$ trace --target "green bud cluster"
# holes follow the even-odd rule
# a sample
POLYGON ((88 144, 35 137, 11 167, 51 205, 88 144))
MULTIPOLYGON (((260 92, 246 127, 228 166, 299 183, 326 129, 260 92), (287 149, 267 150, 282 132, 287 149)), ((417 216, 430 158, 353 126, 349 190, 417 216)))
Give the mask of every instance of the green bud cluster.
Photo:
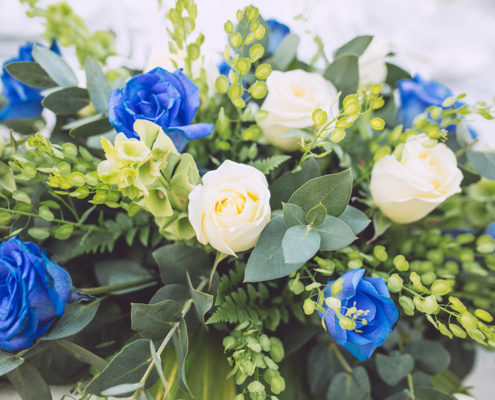
MULTIPOLYGON (((285 390, 285 379, 280 375, 278 363, 283 360, 285 352, 282 342, 277 337, 270 337, 261 332, 261 327, 246 321, 235 328, 230 335, 223 338, 223 344, 225 351, 229 353, 228 362, 233 368, 227 378, 234 376, 236 384, 244 387, 244 392, 240 394, 234 399, 246 399, 245 395, 254 400, 267 397, 267 393, 278 395, 285 390)), ((277 397, 271 396, 272 399, 277 397)))

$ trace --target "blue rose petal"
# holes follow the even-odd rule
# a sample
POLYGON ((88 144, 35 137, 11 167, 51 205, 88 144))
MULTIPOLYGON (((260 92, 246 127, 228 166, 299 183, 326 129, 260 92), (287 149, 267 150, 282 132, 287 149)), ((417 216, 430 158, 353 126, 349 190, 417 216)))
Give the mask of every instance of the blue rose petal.
POLYGON ((268 26, 269 34, 268 52, 273 53, 277 50, 280 45, 285 37, 291 32, 289 27, 285 24, 281 23, 275 19, 267 19, 266 22, 268 26))

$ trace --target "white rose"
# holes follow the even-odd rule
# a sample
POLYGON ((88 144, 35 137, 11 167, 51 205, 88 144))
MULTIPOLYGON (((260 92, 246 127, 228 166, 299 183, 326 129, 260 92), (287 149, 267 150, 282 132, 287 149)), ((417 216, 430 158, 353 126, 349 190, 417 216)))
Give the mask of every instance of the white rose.
POLYGON ((377 83, 378 84, 385 82, 387 74, 386 57, 391 51, 391 46, 386 40, 380 37, 374 37, 369 45, 364 52, 359 58, 358 62, 359 66, 359 80, 361 84, 365 85, 377 83))
POLYGON ((476 400, 475 398, 467 395, 458 393, 459 394, 454 394, 454 397, 458 400, 476 400))
POLYGON ((302 70, 293 70, 287 72, 273 71, 267 79, 268 94, 261 109, 267 112, 266 118, 262 118, 258 123, 262 129, 268 141, 275 146, 287 151, 295 151, 298 147, 299 137, 281 137, 290 130, 307 128, 313 126, 312 115, 315 110, 320 108, 334 116, 338 114, 338 94, 336 89, 332 84, 317 73, 309 73, 302 70))
POLYGON ((457 168, 457 161, 454 153, 443 143, 434 144, 425 134, 412 137, 405 143, 400 161, 393 155, 385 156, 375 163, 372 172, 370 185, 371 193, 374 201, 383 213, 392 220, 399 223, 409 223, 421 219, 429 213, 450 196, 461 191, 460 184, 463 178, 462 172, 457 168))
POLYGON ((227 160, 216 170, 208 172, 203 176, 203 185, 195 186, 189 196, 189 204, 188 209, 189 219, 196 233, 198 241, 205 245, 209 243, 217 250, 223 253, 235 256, 235 252, 245 251, 255 246, 262 231, 270 219, 271 211, 269 202, 270 194, 265 176, 256 168, 227 160))

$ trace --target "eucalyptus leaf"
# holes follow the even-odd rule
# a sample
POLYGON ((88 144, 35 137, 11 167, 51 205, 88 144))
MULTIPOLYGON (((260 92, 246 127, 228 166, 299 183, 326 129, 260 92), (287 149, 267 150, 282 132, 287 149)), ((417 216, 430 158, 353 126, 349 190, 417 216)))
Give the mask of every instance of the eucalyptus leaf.
POLYGON ((125 384, 120 384, 110 388, 106 389, 100 393, 103 396, 120 396, 130 394, 144 387, 144 384, 140 383, 123 383, 125 384))
POLYGON ((43 88, 49 88, 57 86, 57 84, 38 63, 34 62, 14 62, 6 65, 5 67, 9 73, 15 78, 27 85, 32 87, 43 88))
POLYGON ((284 277, 297 270, 303 265, 303 263, 289 264, 285 262, 282 247, 282 242, 286 229, 282 217, 278 216, 273 218, 263 231, 260 236, 258 243, 250 255, 245 271, 244 282, 256 282, 270 280, 284 277))
POLYGON ((319 234, 321 238, 320 250, 325 251, 332 251, 344 248, 351 244, 357 238, 349 225, 338 218, 331 216, 327 216, 324 222, 320 225, 313 228, 313 230, 319 234))
POLYGON ((27 362, 26 362, 7 374, 7 378, 17 391, 22 400, 51 400, 52 398, 51 392, 46 382, 38 370, 34 366, 27 362))
POLYGON ((334 58, 345 54, 352 54, 357 56, 361 56, 365 51, 373 40, 373 36, 367 35, 361 35, 363 36, 358 36, 354 38, 348 42, 343 45, 334 52, 334 58))
POLYGON ((190 393, 187 383, 186 375, 185 370, 185 363, 188 351, 188 340, 187 327, 184 319, 182 317, 180 320, 178 329, 175 332, 173 336, 173 342, 175 349, 178 362, 178 380, 179 386, 182 390, 190 393))
POLYGON ((326 209, 321 202, 320 202, 308 211, 306 215, 306 222, 311 225, 317 226, 322 224, 324 221, 327 215, 327 211, 326 209))
POLYGON ((406 71, 400 67, 394 64, 390 63, 386 63, 387 70, 386 83, 392 87, 393 88, 396 86, 397 82, 403 79, 412 79, 412 76, 406 71))
POLYGON ((450 363, 450 356, 448 352, 440 343, 429 340, 418 340, 412 342, 408 345, 407 350, 414 358, 418 367, 430 374, 436 374, 446 369, 450 363))
POLYGON ((77 85, 77 77, 65 60, 59 55, 45 47, 34 45, 32 53, 34 59, 48 74, 58 85, 66 87, 77 85))
POLYGON ((283 216, 285 224, 288 228, 295 225, 305 225, 305 214, 303 209, 299 206, 295 204, 289 203, 283 203, 283 216))
POLYGON ((55 343, 61 347, 66 351, 73 357, 78 360, 88 364, 101 371, 108 365, 107 361, 106 361, 97 355, 86 349, 72 342, 65 340, 57 340, 55 343))
POLYGON ((158 374, 163 387, 166 389, 168 386, 168 384, 165 378, 163 369, 162 362, 156 351, 155 347, 152 341, 150 341, 150 352, 152 356, 152 358, 154 362, 154 366, 158 374))
POLYGON ((54 340, 63 338, 74 335, 84 329, 93 319, 99 307, 100 303, 98 302, 94 302, 89 304, 83 304, 79 303, 67 304, 63 315, 48 332, 41 337, 41 340, 54 340))
POLYGON ((197 315, 201 323, 205 324, 204 315, 210 310, 213 305, 213 296, 209 294, 196 290, 192 285, 189 275, 187 273, 187 280, 189 288, 189 292, 193 302, 194 307, 197 315))
POLYGON ((344 211, 340 216, 339 214, 339 219, 340 219, 350 226, 355 235, 360 233, 368 226, 371 221, 366 215, 365 213, 354 207, 348 205, 344 211))
POLYGON ((172 323, 177 322, 179 318, 179 314, 182 307, 180 304, 173 300, 163 300, 158 303, 152 304, 131 303, 131 325, 132 329, 138 332, 144 337, 154 340, 162 340, 170 329, 172 323))
POLYGON ((326 400, 363 400, 368 399, 371 391, 370 382, 365 368, 361 367, 358 367, 352 370, 352 374, 345 372, 341 372, 334 376, 331 382, 327 395, 326 400))
POLYGON ((291 227, 286 231, 282 241, 282 248, 285 262, 289 264, 305 263, 313 257, 317 252, 320 246, 321 238, 319 234, 308 226, 302 225, 296 225, 291 227))
POLYGON ((92 57, 88 56, 85 63, 85 70, 88 90, 90 98, 96 109, 96 110, 102 114, 106 114, 108 107, 108 101, 112 90, 104 73, 101 67, 92 57))
MULTIPOLYGON (((95 264, 95 274, 99 284, 103 286, 114 285, 136 282, 151 277, 151 273, 147 269, 143 268, 140 264, 134 261, 123 259, 113 259, 106 261, 100 261, 95 264)), ((141 285, 119 290, 113 291, 112 294, 123 294, 141 290, 144 288, 155 285, 155 282, 148 282, 141 285)))
POLYGON ((74 86, 70 87, 65 87, 52 92, 45 97, 42 101, 43 106, 58 115, 69 115, 77 113, 81 109, 89 104, 88 90, 74 86))
POLYGON ((327 79, 332 82, 337 89, 342 93, 341 99, 348 95, 356 92, 358 87, 359 81, 358 56, 353 54, 344 54, 335 58, 332 63, 328 66, 323 75, 327 79))
POLYGON ((415 391, 415 395, 416 395, 418 399, 425 400, 455 400, 455 398, 449 395, 439 391, 433 388, 427 387, 420 387, 415 391))
POLYGON ((77 138, 86 138, 106 133, 114 129, 106 116, 97 115, 91 117, 85 118, 66 125, 62 128, 69 129, 70 136, 77 138))
POLYGON ((405 389, 403 389, 403 390, 390 396, 389 396, 384 400, 410 400, 411 398, 411 396, 409 390, 405 389))
POLYGON ((24 361, 23 357, 19 357, 14 354, 7 353, 2 351, 0 351, 0 376, 2 376, 6 374, 20 366, 24 361))
POLYGON ((286 71, 292 62, 297 56, 297 51, 300 41, 299 37, 295 34, 291 33, 284 38, 275 52, 271 58, 270 56, 269 62, 274 70, 286 71))
POLYGON ((409 354, 401 354, 397 352, 390 355, 376 354, 375 360, 377 371, 382 380, 392 386, 396 385, 412 371, 414 367, 414 358, 409 354))
POLYGON ((495 151, 489 151, 485 152, 467 149, 466 154, 469 162, 476 170, 479 174, 488 179, 495 180, 495 151))
POLYGON ((309 180, 294 192, 288 202, 299 205, 306 213, 315 206, 320 203, 326 208, 328 215, 337 216, 343 213, 347 206, 352 192, 352 171, 348 169, 338 173, 326 175, 309 180))

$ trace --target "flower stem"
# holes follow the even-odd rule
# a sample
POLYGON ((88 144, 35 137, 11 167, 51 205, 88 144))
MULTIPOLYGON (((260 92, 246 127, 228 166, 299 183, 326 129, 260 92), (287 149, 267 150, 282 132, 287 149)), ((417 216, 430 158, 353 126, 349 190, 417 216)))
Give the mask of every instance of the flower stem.
POLYGON ((335 342, 330 342, 330 347, 333 351, 342 366, 346 372, 350 374, 352 373, 352 369, 345 358, 340 351, 340 350, 335 342))
POLYGON ((92 295, 97 295, 105 293, 109 293, 117 291, 142 285, 147 283, 156 281, 155 276, 146 278, 134 281, 111 285, 102 286, 90 288, 86 288, 80 289, 81 292, 92 295))

